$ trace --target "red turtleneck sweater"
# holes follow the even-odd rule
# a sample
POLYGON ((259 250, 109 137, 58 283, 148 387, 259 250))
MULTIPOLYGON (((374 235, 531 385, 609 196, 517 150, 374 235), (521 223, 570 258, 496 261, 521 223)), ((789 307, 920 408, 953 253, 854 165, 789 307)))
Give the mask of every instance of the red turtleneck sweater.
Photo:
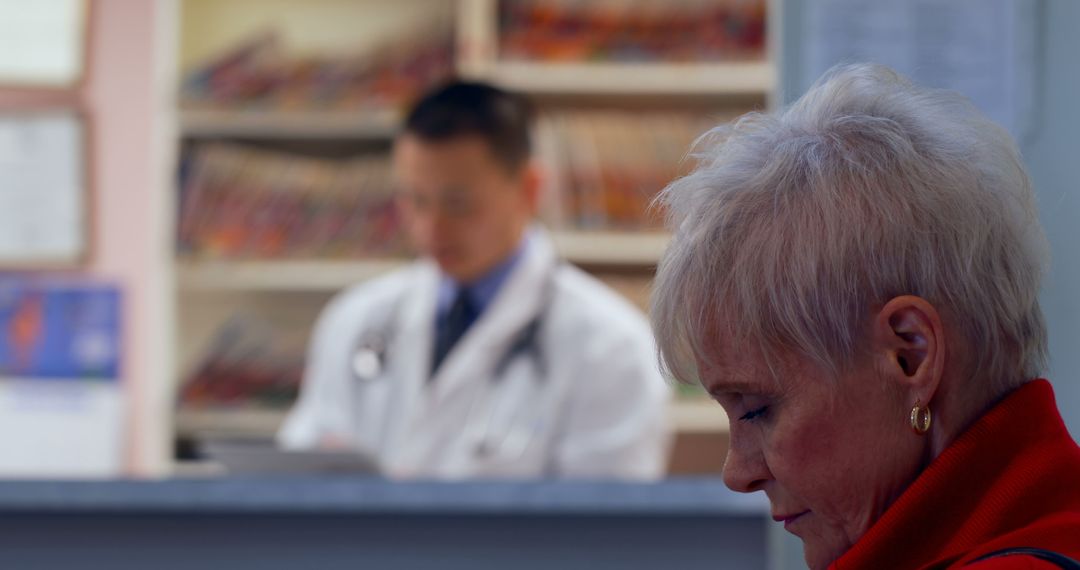
POLYGON ((1080 448, 1068 433, 1057 408, 1051 384, 1038 379, 1020 387, 981 417, 933 462, 849 551, 830 567, 837 570, 969 568, 973 570, 1023 569, 1053 569, 1054 565, 1027 556, 1009 556, 970 564, 977 557, 1003 548, 1027 546, 1052 550, 1080 561, 1080 448))

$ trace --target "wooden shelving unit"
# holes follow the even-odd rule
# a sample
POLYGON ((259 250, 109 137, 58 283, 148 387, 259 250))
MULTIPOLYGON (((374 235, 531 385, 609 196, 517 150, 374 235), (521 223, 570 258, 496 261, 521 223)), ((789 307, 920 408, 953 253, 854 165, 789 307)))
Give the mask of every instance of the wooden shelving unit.
MULTIPOLYGON (((773 47, 764 61, 728 61, 704 64, 620 63, 553 64, 501 60, 497 49, 496 0, 458 0, 453 3, 453 24, 458 42, 457 69, 462 77, 486 80, 514 90, 567 103, 588 99, 592 103, 638 97, 649 104, 681 109, 687 100, 746 104, 746 100, 770 102, 778 79, 773 47)), ((227 312, 236 308, 285 312, 313 323, 320 304, 342 289, 382 275, 408 264, 406 259, 352 260, 210 261, 176 257, 170 289, 175 297, 176 378, 186 369, 227 312)), ((398 111, 298 111, 181 109, 175 114, 179 149, 216 140, 270 143, 301 149, 326 143, 387 142, 396 134, 401 116, 398 111)), ((671 238, 661 231, 633 231, 550 229, 558 253, 564 260, 603 271, 609 268, 621 279, 641 275, 641 290, 647 293, 647 281, 671 238)), ((199 410, 180 409, 172 425, 179 433, 268 438, 276 432, 284 417, 284 411, 237 408, 199 410)), ((685 398, 673 400, 670 416, 677 432, 727 437, 728 421, 722 409, 711 401, 685 398)), ((396 20, 395 11, 417 14, 446 6, 409 0, 378 3, 379 19, 396 20)), ((288 10, 323 9, 358 11, 361 7, 346 3, 314 0, 310 3, 296 3, 288 10)), ((373 35, 378 29, 373 16, 363 23, 373 35)), ((203 10, 216 10, 217 2, 202 0, 203 10)), ((289 25, 305 18, 277 18, 289 25)), ((211 27, 215 33, 225 33, 217 21, 211 27)))

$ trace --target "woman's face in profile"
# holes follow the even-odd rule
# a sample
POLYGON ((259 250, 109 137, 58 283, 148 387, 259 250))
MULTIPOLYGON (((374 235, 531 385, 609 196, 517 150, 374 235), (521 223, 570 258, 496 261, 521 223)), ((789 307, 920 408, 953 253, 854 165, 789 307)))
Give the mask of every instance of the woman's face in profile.
POLYGON ((922 444, 906 423, 910 410, 901 398, 876 371, 872 354, 839 377, 830 377, 804 359, 792 357, 777 365, 774 375, 758 352, 730 342, 716 348, 716 365, 698 362, 703 385, 724 408, 730 420, 730 444, 724 471, 725 484, 738 492, 764 491, 770 500, 773 518, 803 540, 806 559, 811 568, 824 568, 851 547, 910 483, 920 470, 922 444))

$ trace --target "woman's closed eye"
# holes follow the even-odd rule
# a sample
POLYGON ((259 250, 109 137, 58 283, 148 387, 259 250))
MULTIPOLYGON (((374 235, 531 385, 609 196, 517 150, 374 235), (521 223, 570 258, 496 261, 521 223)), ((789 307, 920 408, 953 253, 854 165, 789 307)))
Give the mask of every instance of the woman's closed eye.
POLYGON ((768 406, 762 406, 746 413, 740 417, 740 421, 752 421, 756 419, 762 418, 768 410, 768 406))

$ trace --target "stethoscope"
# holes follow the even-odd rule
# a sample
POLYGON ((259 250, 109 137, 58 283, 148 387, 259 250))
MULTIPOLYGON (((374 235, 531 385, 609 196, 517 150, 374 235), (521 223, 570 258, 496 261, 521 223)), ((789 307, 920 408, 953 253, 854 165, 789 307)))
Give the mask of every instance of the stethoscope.
MULTIPOLYGON (((492 384, 500 384, 512 364, 522 357, 527 357, 533 368, 535 381, 543 382, 548 368, 541 340, 541 333, 554 299, 556 266, 549 269, 544 281, 539 309, 526 324, 519 329, 493 368, 492 384)), ((370 385, 387 379, 386 371, 390 357, 390 345, 396 333, 395 320, 397 309, 391 311, 391 317, 381 329, 363 331, 358 337, 349 365, 354 381, 364 385, 370 385)), ((485 457, 499 450, 503 456, 517 457, 524 453, 531 438, 534 425, 527 425, 529 433, 518 430, 503 434, 499 442, 493 442, 492 421, 500 406, 506 405, 505 396, 489 406, 482 406, 481 398, 474 401, 465 423, 466 436, 479 441, 475 451, 478 457, 485 457)))
MULTIPOLYGON (((354 380, 363 383, 371 383, 383 380, 388 361, 390 342, 396 332, 391 318, 391 323, 381 331, 366 331, 360 336, 352 355, 350 366, 354 380)), ((540 331, 550 304, 550 299, 545 299, 538 312, 520 329, 494 366, 493 382, 498 382, 505 374, 511 363, 520 356, 526 355, 530 357, 538 378, 544 377, 547 368, 540 341, 540 331)))

